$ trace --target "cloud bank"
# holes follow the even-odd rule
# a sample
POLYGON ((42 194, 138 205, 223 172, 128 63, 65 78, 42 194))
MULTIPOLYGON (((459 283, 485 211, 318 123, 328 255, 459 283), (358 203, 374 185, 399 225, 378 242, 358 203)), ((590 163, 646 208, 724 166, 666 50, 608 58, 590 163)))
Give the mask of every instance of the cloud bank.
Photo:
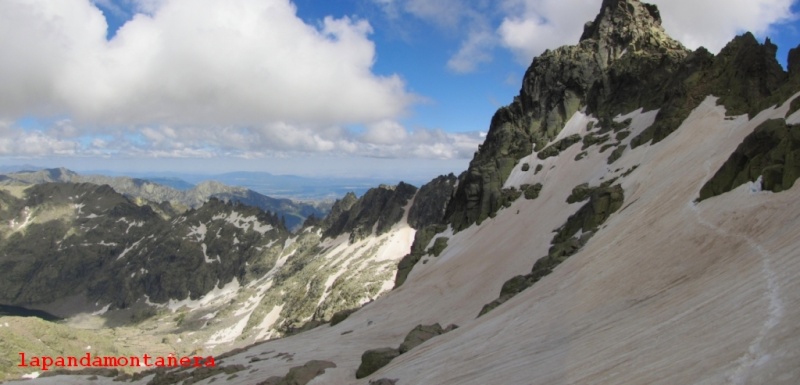
MULTIPOLYGON (((209 153, 245 154, 296 151, 355 153, 374 150, 374 128, 362 137, 345 128, 356 125, 375 127, 399 120, 418 98, 406 90, 406 85, 399 75, 378 75, 372 72, 376 49, 369 37, 373 30, 366 20, 327 17, 317 25, 310 25, 298 18, 294 5, 286 0, 125 0, 137 13, 119 29, 111 40, 106 39, 108 25, 97 4, 118 13, 125 11, 110 0, 9 0, 0 2, 0 117, 8 134, 0 146, 2 155, 61 154, 68 151, 85 154, 145 153, 169 156, 197 156, 209 153), (55 122, 34 130, 10 123, 29 116, 44 117, 55 122), (13 145, 13 141, 41 144, 35 152, 13 145), (65 120, 72 129, 64 132, 65 120)), ((397 131, 413 137, 413 132, 400 126, 397 131)), ((440 157, 433 151, 424 156, 440 157)))

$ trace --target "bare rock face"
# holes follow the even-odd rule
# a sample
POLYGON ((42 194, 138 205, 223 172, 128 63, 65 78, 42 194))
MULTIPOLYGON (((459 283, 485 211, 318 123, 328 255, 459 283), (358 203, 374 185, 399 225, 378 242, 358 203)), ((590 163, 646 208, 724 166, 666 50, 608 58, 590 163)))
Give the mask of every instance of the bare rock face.
POLYGON ((362 358, 362 362, 356 373, 356 378, 363 378, 375 372, 390 362, 400 354, 399 350, 395 348, 385 347, 387 348, 371 349, 363 353, 362 358))
POLYGON ((643 107, 655 108, 663 101, 666 90, 656 85, 662 84, 672 77, 690 52, 679 43, 668 36, 661 25, 660 15, 656 7, 636 0, 605 0, 597 18, 587 24, 580 42, 576 45, 546 51, 534 60, 525 75, 520 93, 512 104, 497 111, 493 118, 486 140, 474 157, 466 174, 447 210, 447 216, 457 231, 490 216, 502 206, 502 185, 517 161, 534 150, 541 151, 561 130, 568 119, 583 106, 587 106, 590 113, 609 116, 643 107))
POLYGON ((409 200, 417 193, 417 187, 401 182, 396 186, 390 186, 382 185, 377 188, 372 188, 360 198, 351 193, 335 203, 329 215, 323 223, 325 228, 324 237, 335 237, 349 231, 352 243, 371 235, 374 231, 379 235, 384 233, 401 220, 404 214, 404 209, 409 200))
POLYGON ((435 178, 421 187, 409 211, 408 220, 409 224, 416 229, 420 229, 426 226, 436 224, 442 224, 444 221, 444 216, 446 207, 449 202, 458 183, 456 176, 452 174, 435 178))
POLYGON ((282 377, 276 376, 271 377, 264 381, 257 384, 259 385, 304 385, 310 382, 318 376, 324 373, 326 369, 335 368, 336 364, 330 361, 312 360, 301 366, 294 367, 290 369, 286 376, 282 377))

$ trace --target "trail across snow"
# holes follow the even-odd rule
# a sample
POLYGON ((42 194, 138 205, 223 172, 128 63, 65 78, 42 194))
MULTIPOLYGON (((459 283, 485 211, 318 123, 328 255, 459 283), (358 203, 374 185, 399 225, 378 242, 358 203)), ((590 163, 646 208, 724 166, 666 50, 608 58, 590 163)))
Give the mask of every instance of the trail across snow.
MULTIPOLYGON (((762 343, 769 332, 780 323, 784 313, 784 306, 780 297, 780 286, 776 274, 771 265, 771 255, 762 245, 746 234, 733 233, 711 222, 704 218, 699 208, 699 203, 689 202, 688 207, 693 212, 698 223, 724 237, 737 239, 743 241, 761 257, 762 270, 766 284, 764 297, 769 303, 767 317, 758 334, 748 348, 747 352, 738 359, 735 366, 726 376, 730 384, 743 385, 747 383, 748 373, 752 368, 763 363, 769 358, 769 354, 762 349, 762 343)), ((701 183, 705 183, 711 176, 711 170, 708 160, 703 164, 707 175, 701 183)), ((745 186, 752 193, 756 193, 751 187, 745 186)))

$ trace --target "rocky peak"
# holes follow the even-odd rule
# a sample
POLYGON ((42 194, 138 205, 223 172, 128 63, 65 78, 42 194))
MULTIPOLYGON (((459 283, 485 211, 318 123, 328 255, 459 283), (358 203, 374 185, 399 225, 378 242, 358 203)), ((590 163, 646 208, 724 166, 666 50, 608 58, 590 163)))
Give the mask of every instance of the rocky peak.
POLYGON ((594 21, 586 22, 580 43, 592 45, 600 57, 600 65, 605 67, 629 50, 635 51, 652 49, 663 50, 683 50, 682 45, 668 36, 661 24, 660 12, 655 5, 643 3, 637 0, 604 0, 600 12, 594 21))
POLYGON ((678 42, 668 36, 662 26, 657 6, 645 4, 637 0, 604 0, 600 12, 594 21, 587 23, 579 44, 546 51, 532 62, 525 74, 520 92, 512 104, 497 111, 492 120, 486 140, 470 164, 470 168, 447 209, 447 216, 457 231, 486 218, 500 207, 501 187, 517 161, 533 151, 541 151, 558 135, 565 123, 575 112, 585 107, 588 113, 607 120, 618 114, 641 108, 648 110, 659 108, 666 96, 663 85, 671 80, 690 52, 678 42))
POLYGON ((381 234, 386 232, 403 218, 405 207, 409 200, 413 198, 417 191, 415 186, 401 182, 395 186, 382 185, 377 188, 373 188, 368 191, 360 198, 356 198, 354 194, 348 193, 343 199, 336 202, 329 215, 323 222, 324 236, 333 238, 350 231, 352 243, 374 233, 381 234))

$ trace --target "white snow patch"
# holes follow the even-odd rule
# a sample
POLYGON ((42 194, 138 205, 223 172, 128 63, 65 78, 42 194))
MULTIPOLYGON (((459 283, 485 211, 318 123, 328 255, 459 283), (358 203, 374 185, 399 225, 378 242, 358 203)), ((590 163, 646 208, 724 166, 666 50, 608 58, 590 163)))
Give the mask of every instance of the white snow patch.
POLYGON ((143 238, 135 242, 131 245, 122 251, 122 253, 118 256, 117 260, 121 259, 130 251, 137 246, 138 246, 139 243, 145 239, 146 238, 143 238))
POLYGON ((205 262, 207 263, 211 263, 216 262, 221 263, 221 260, 218 254, 215 259, 211 259, 207 254, 207 247, 205 243, 204 242, 201 246, 205 262))
POLYGON ((658 109, 646 112, 641 108, 625 115, 618 116, 614 118, 615 121, 621 123, 628 119, 632 119, 629 128, 631 134, 626 138, 620 142, 624 145, 628 145, 631 141, 654 123, 659 111, 658 109))
POLYGON ((746 185, 746 189, 752 194, 756 194, 757 193, 762 192, 763 183, 762 178, 762 176, 759 176, 756 181, 752 182, 748 182, 746 185))
POLYGON ((132 227, 141 227, 144 225, 144 221, 136 221, 132 222, 125 222, 129 224, 128 228, 127 228, 125 233, 127 234, 132 227))
POLYGON ((34 372, 22 375, 22 378, 25 379, 35 379, 39 377, 40 375, 41 374, 37 371, 34 372))
POLYGON ((285 240, 284 249, 285 249, 292 245, 294 243, 295 243, 298 237, 295 237, 291 238, 287 238, 286 242, 285 240))
POLYGON ((261 224, 255 216, 251 216, 245 217, 241 214, 235 211, 233 211, 230 215, 226 216, 221 214, 216 215, 212 219, 216 220, 223 219, 227 222, 240 229, 247 231, 252 228, 255 231, 263 235, 267 232, 273 229, 273 226, 266 224, 261 224))
POLYGON ((240 308, 235 311, 233 316, 236 317, 253 312, 265 295, 262 294, 260 295, 254 295, 250 297, 242 304, 240 308))
POLYGON ((256 336, 256 340, 260 340, 270 338, 273 334, 271 330, 272 325, 277 321, 279 317, 284 305, 282 304, 272 308, 270 312, 266 315, 262 321, 256 328, 260 330, 258 335, 256 336))
POLYGON ((166 304, 158 304, 150 303, 148 297, 147 304, 161 307, 166 306, 173 312, 185 306, 191 309, 195 309, 217 303, 223 303, 234 297, 238 291, 240 287, 238 280, 234 277, 231 282, 220 288, 216 285, 213 289, 201 298, 197 300, 192 300, 190 296, 182 300, 178 300, 170 299, 166 304))
POLYGON ((78 215, 82 214, 82 208, 85 207, 85 204, 81 203, 79 204, 73 204, 73 208, 77 210, 78 211, 77 214, 78 215))
POLYGON ((266 224, 262 225, 260 222, 256 221, 253 225, 253 230, 263 235, 267 232, 273 229, 273 226, 266 224))
POLYGON ((199 318, 201 320, 210 320, 214 318, 215 318, 218 313, 218 311, 214 311, 216 312, 209 313, 199 318))
POLYGON ((100 217, 100 216, 94 213, 92 213, 86 216, 87 219, 92 219, 100 217))
POLYGON ((188 235, 187 233, 187 238, 196 237, 195 241, 199 243, 203 241, 207 232, 207 228, 205 224, 201 223, 198 224, 200 225, 190 227, 190 231, 188 235))
POLYGON ((20 224, 17 224, 17 220, 13 219, 9 221, 9 225, 12 229, 13 230, 19 230, 25 228, 30 222, 32 215, 32 210, 27 206, 23 208, 22 213, 25 217, 24 221, 20 224))
POLYGON ((107 243, 104 241, 100 241, 98 244, 98 245, 103 246, 108 246, 112 247, 117 246, 117 243, 112 242, 108 243, 107 243))
POLYGON ((249 315, 239 320, 235 325, 218 331, 213 334, 205 344, 210 346, 233 342, 239 335, 241 335, 249 320, 249 315))
POLYGON ((96 311, 90 314, 96 316, 105 314, 109 309, 111 304, 110 303, 108 304, 102 308, 96 311))

